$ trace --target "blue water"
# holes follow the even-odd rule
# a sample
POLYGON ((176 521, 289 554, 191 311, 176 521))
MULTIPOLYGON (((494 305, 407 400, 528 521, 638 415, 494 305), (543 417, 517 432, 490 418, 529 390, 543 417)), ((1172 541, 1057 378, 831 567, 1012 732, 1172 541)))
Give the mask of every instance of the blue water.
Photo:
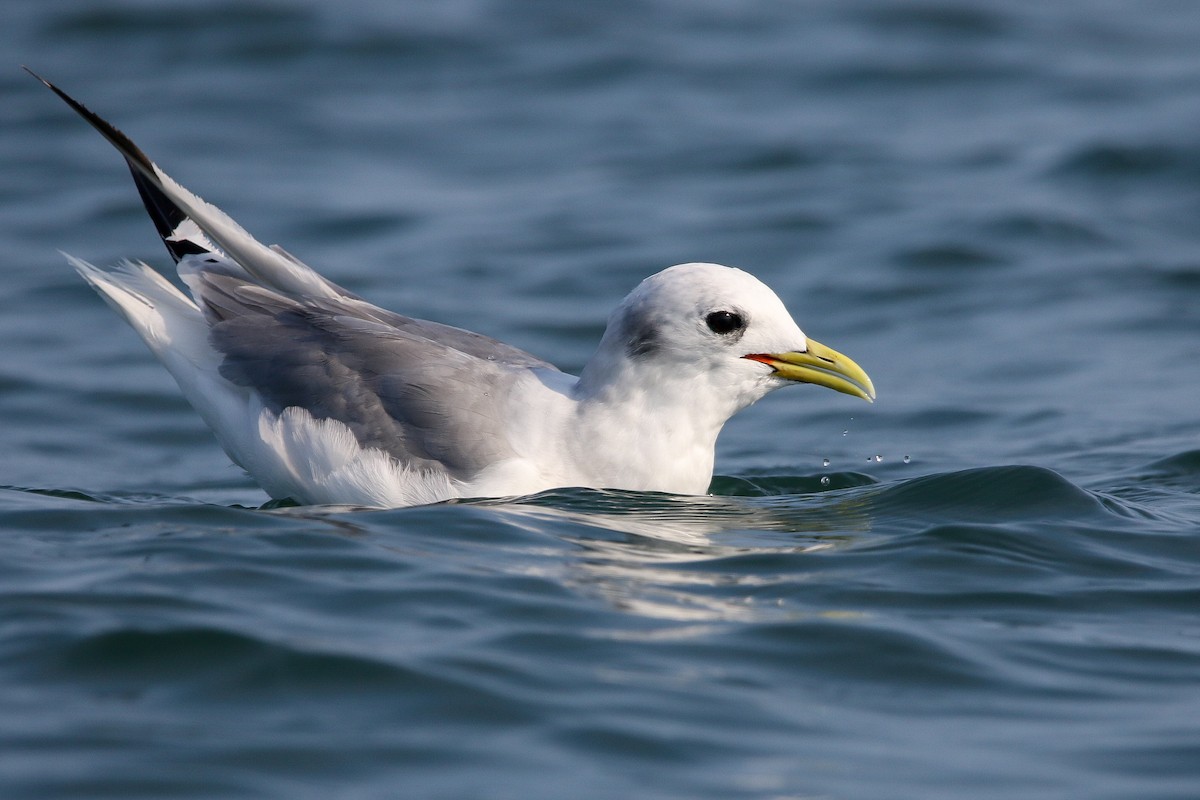
POLYGON ((7 798, 1200 798, 1200 4, 1181 2, 810 2, 353 2, 13 0, 0 9, 0 242, 0 796, 7 798), (857 359, 879 387, 875 406, 807 386, 776 393, 726 427, 710 498, 567 490, 531 498, 373 512, 276 507, 227 459, 140 342, 72 273, 57 249, 103 264, 125 256, 167 262, 118 156, 18 65, 41 71, 131 134, 166 170, 246 225, 383 306, 488 333, 576 371, 592 352, 609 309, 641 278, 672 263, 707 259, 748 268, 780 293, 806 332, 857 359))

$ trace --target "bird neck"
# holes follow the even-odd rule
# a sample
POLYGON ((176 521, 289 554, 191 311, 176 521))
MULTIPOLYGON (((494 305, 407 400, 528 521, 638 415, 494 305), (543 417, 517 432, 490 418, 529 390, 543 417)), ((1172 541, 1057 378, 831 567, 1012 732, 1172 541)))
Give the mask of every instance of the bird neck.
POLYGON ((587 463, 593 485, 693 494, 705 494, 712 477, 716 439, 724 423, 738 408, 733 404, 712 394, 702 380, 679 374, 636 374, 636 370, 624 370, 607 375, 604 381, 589 381, 586 370, 576 388, 575 444, 578 463, 587 463))

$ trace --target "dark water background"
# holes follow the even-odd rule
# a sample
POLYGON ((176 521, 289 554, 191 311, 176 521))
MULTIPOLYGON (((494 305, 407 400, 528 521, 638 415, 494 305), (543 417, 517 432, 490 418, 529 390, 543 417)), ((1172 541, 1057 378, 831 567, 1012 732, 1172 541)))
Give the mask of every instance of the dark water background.
POLYGON ((0 11, 0 419, 0 796, 7 798, 1197 798, 1200 785, 1200 2, 709 2, 352 2, 8 0, 0 11), (370 512, 258 509, 267 498, 229 462, 136 337, 74 276, 56 249, 105 264, 126 255, 166 262, 117 155, 17 65, 42 71, 130 133, 170 173, 242 222, 384 306, 492 334, 576 371, 590 355, 609 309, 642 277, 672 263, 706 259, 745 267, 776 288, 807 332, 858 359, 880 389, 875 407, 810 387, 776 393, 726 428, 710 499, 569 490, 517 501, 370 512))

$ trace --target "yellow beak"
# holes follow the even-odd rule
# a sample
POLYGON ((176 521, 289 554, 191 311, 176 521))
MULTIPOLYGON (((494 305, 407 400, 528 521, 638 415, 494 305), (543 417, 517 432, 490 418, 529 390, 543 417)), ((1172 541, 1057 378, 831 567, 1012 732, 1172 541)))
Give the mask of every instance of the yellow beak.
POLYGON ((850 358, 809 338, 806 351, 769 354, 751 354, 743 357, 763 363, 773 368, 773 375, 788 380, 819 385, 872 402, 876 396, 873 384, 866 372, 850 358))

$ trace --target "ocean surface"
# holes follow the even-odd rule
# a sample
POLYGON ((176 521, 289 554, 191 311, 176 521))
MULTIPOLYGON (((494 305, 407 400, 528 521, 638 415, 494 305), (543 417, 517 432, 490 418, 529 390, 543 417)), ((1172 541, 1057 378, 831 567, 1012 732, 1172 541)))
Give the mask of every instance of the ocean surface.
POLYGON ((343 0, 7 0, 0 19, 0 798, 713 798, 1200 798, 1200 2, 626 0, 598 3, 343 0), (736 418, 723 432, 710 497, 564 489, 533 497, 382 511, 292 507, 272 502, 227 458, 140 341, 72 272, 58 250, 105 265, 127 256, 168 264, 118 155, 19 65, 39 71, 125 130, 176 179, 354 291, 400 312, 485 332, 576 371, 594 350, 609 310, 646 274, 695 259, 743 266, 776 289, 807 333, 857 359, 879 388, 874 406, 810 386, 780 391, 736 418))

